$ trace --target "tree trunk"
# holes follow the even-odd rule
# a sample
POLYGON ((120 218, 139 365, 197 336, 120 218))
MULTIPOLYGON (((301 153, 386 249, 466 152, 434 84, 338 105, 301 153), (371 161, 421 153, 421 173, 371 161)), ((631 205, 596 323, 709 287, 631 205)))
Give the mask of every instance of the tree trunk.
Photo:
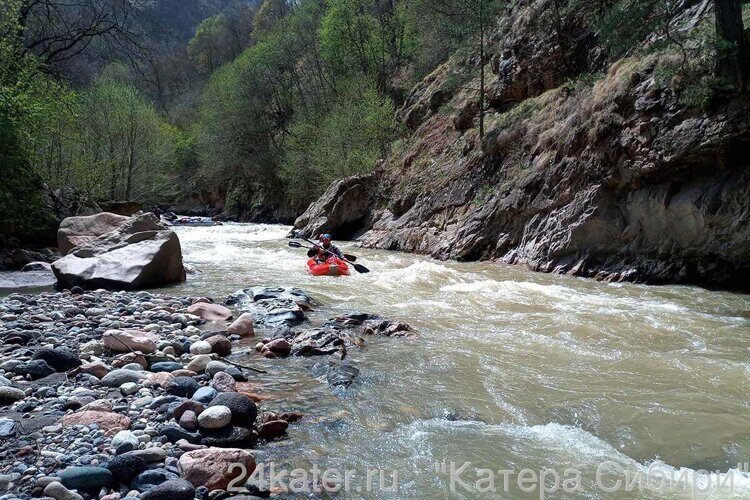
POLYGON ((485 60, 484 33, 485 29, 484 22, 484 0, 480 0, 480 67, 480 89, 479 112, 479 132, 480 142, 484 135, 484 115, 485 93, 485 60))
POLYGON ((715 0, 716 32, 718 45, 717 50, 717 76, 736 86, 741 91, 746 90, 748 85, 748 72, 750 64, 750 51, 745 37, 742 16, 742 0, 715 0))

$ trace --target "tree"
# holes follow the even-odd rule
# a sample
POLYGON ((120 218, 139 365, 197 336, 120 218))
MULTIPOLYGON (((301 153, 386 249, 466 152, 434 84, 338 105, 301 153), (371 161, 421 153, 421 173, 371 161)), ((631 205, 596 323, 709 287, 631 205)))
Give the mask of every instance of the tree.
POLYGON ((445 17, 447 22, 451 22, 466 37, 472 40, 479 52, 479 105, 479 131, 480 137, 484 137, 484 112, 486 96, 485 87, 485 67, 487 63, 486 52, 486 36, 490 23, 494 21, 496 13, 500 10, 500 0, 423 0, 428 8, 445 17))
POLYGON ((734 85, 741 91, 747 90, 750 71, 750 48, 744 30, 742 15, 742 0, 715 0, 715 13, 717 44, 717 76, 734 85))
POLYGON ((242 47, 237 47, 224 14, 219 14, 203 20, 198 27, 195 35, 188 44, 188 53, 191 59, 200 67, 209 73, 213 73, 218 67, 236 57, 242 47))
POLYGON ((23 34, 24 42, 23 53, 37 55, 46 70, 59 70, 61 65, 83 53, 94 41, 101 42, 126 49, 127 54, 139 49, 138 35, 134 22, 134 8, 128 0, 77 0, 73 1, 61 0, 23 0, 17 11, 20 28, 23 34))

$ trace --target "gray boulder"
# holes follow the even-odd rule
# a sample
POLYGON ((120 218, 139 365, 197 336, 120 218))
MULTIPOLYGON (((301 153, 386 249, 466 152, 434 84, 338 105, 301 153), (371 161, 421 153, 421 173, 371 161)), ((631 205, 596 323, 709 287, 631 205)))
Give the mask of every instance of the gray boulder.
POLYGON ((131 290, 170 284, 185 281, 186 275, 183 265, 180 242, 176 234, 164 225, 151 213, 138 215, 129 219, 118 228, 72 250, 69 254, 55 262, 52 267, 59 286, 63 288, 71 288, 75 286, 91 289, 100 288, 122 290, 131 290))
POLYGON ((128 221, 128 217, 123 216, 107 212, 102 212, 94 215, 86 216, 67 217, 63 220, 60 225, 57 236, 59 250, 62 255, 66 255, 74 248, 81 245, 89 243, 102 235, 110 232, 116 229, 128 221))

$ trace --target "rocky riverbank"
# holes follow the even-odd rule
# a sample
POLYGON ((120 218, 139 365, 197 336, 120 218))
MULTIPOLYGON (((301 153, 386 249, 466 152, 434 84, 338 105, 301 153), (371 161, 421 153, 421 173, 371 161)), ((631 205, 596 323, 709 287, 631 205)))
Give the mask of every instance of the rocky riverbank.
POLYGON ((359 370, 346 361, 347 349, 363 346, 366 335, 415 336, 410 326, 365 314, 349 314, 314 325, 307 313, 321 307, 305 292, 295 289, 259 287, 238 291, 221 304, 199 297, 173 297, 146 292, 70 291, 32 295, 14 294, 0 301, 0 482, 7 494, 0 498, 52 497, 58 500, 139 498, 150 499, 210 498, 216 500, 238 495, 266 497, 274 493, 239 480, 240 490, 226 491, 238 472, 228 466, 240 462, 250 474, 257 464, 251 449, 261 447, 266 440, 286 439, 287 428, 305 417, 290 407, 285 413, 268 411, 262 402, 270 399, 283 406, 283 397, 264 392, 256 382, 265 371, 252 366, 253 360, 272 359, 274 366, 288 356, 325 356, 324 361, 315 365, 312 376, 325 380, 333 389, 344 390, 355 381, 359 370))

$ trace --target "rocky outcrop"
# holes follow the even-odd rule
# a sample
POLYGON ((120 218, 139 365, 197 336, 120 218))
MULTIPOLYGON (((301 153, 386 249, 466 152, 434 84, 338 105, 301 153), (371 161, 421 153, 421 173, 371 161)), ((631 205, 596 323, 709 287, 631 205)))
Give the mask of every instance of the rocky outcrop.
POLYGON ((376 173, 362 176, 354 176, 340 180, 331 185, 324 195, 317 201, 311 204, 303 215, 296 220, 295 227, 302 229, 306 237, 315 237, 320 234, 330 232, 337 239, 347 239, 356 235, 357 231, 369 223, 368 217, 374 196, 377 192, 375 186, 377 178, 376 173))
POLYGON ((103 234, 83 245, 77 247, 70 253, 53 264, 53 271, 60 287, 69 288, 76 286, 93 289, 97 288, 130 290, 163 285, 184 281, 186 276, 182 261, 181 247, 177 235, 157 220, 155 216, 149 213, 128 219, 113 231, 103 234))
MULTIPOLYGON (((491 37, 493 41, 484 137, 479 137, 476 95, 465 89, 478 88, 476 59, 451 60, 416 87, 399 115, 413 132, 403 148, 389 157, 376 175, 339 181, 294 224, 309 235, 324 230, 340 237, 360 234, 363 246, 430 254, 436 258, 465 260, 492 259, 541 271, 563 273, 606 280, 657 283, 689 283, 749 290, 750 260, 750 98, 720 96, 708 107, 685 103, 672 83, 665 83, 660 74, 676 57, 667 51, 606 64, 584 31, 576 39, 580 46, 565 46, 575 64, 556 69, 552 55, 563 48, 524 22, 528 14, 546 3, 542 1, 516 2, 491 37), (343 204, 355 206, 348 221, 333 210, 339 198, 343 204), (366 185, 367 197, 349 196, 345 185, 366 185), (604 69, 603 77, 568 80, 571 76, 604 69)), ((689 2, 673 24, 676 30, 695 25, 709 11, 704 2, 689 2)), ((580 31, 570 15, 562 21, 580 31)))
POLYGON ((113 231, 128 221, 128 217, 107 212, 102 212, 94 215, 70 217, 65 218, 61 223, 58 232, 58 249, 62 255, 66 255, 74 248, 91 242, 100 236, 113 231))

